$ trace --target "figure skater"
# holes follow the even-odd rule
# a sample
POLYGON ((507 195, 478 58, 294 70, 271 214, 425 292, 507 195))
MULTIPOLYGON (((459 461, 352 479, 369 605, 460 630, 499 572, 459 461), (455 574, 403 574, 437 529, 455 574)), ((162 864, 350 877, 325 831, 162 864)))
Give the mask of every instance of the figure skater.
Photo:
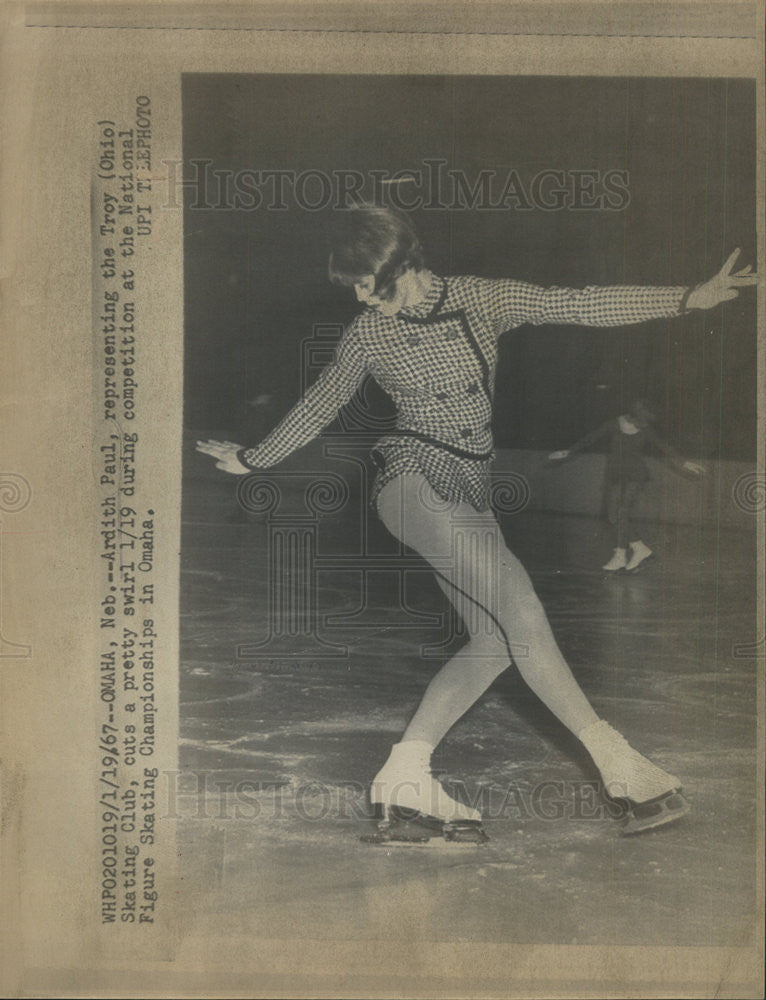
POLYGON ((546 288, 515 280, 436 276, 425 265, 420 242, 408 215, 383 207, 359 206, 341 213, 341 224, 332 242, 328 274, 334 283, 352 288, 364 308, 344 332, 334 360, 276 428, 256 448, 225 441, 197 442, 198 450, 213 457, 219 470, 241 475, 273 465, 320 434, 369 373, 394 400, 398 413, 395 429, 382 436, 373 454, 380 469, 371 492, 380 518, 393 535, 432 564, 437 581, 466 623, 470 642, 435 674, 407 727, 371 784, 371 799, 388 817, 390 809, 406 810, 442 824, 445 836, 480 824, 480 812, 453 798, 430 772, 430 758, 437 744, 515 657, 519 671, 531 689, 585 747, 600 772, 605 792, 628 803, 628 832, 676 819, 688 810, 679 779, 651 763, 595 713, 564 660, 524 567, 508 548, 489 504, 492 405, 499 334, 525 324, 577 324, 609 327, 680 315, 689 310, 709 309, 737 295, 740 287, 756 283, 750 268, 735 272, 736 250, 716 276, 696 287, 629 287, 546 288))
POLYGON ((565 460, 580 452, 587 451, 593 444, 608 436, 609 444, 605 473, 607 515, 614 532, 614 549, 611 558, 602 568, 606 572, 635 572, 653 557, 653 551, 638 537, 633 528, 632 514, 645 483, 650 479, 649 469, 644 458, 645 449, 652 445, 670 457, 674 468, 693 477, 704 475, 704 468, 697 463, 682 460, 676 449, 654 432, 650 425, 656 418, 646 401, 639 399, 632 404, 630 411, 606 422, 586 435, 568 449, 551 453, 548 457, 553 462, 565 460), (631 552, 629 561, 626 554, 628 546, 631 552))

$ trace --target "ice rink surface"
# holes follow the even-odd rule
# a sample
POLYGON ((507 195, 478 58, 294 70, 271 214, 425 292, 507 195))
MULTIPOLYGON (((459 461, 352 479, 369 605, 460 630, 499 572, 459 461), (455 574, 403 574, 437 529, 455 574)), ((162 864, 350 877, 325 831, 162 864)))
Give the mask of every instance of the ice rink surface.
POLYGON ((603 521, 523 511, 501 520, 509 544, 528 568, 566 658, 597 711, 661 767, 680 776, 693 811, 675 824, 635 837, 621 837, 619 820, 598 789, 598 773, 582 747, 533 696, 511 666, 448 735, 433 759, 438 776, 452 789, 483 806, 488 845, 368 846, 359 837, 375 827, 366 798, 368 784, 397 740, 431 676, 461 642, 451 635, 449 607, 429 573, 413 559, 397 570, 394 544, 374 518, 368 528, 378 560, 364 556, 354 569, 355 534, 345 506, 313 520, 291 513, 276 533, 268 516, 245 511, 236 503, 234 479, 192 463, 184 493, 181 595, 180 775, 177 802, 181 864, 193 888, 197 919, 253 937, 370 940, 480 941, 551 944, 744 946, 756 924, 756 570, 755 519, 751 531, 650 522, 643 527, 657 558, 637 575, 608 576, 599 570, 611 550, 603 521), (281 579, 282 608, 298 609, 289 628, 275 600, 276 535, 283 539, 304 538, 287 560, 293 569, 281 579))

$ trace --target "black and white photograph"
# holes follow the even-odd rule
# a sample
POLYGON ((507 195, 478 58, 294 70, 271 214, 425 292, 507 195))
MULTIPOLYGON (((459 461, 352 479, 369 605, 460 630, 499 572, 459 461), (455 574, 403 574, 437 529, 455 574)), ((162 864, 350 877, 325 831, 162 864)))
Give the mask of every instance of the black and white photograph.
POLYGON ((3 443, 0 464, 1 988, 6 997, 600 998, 762 997, 764 958, 764 551, 766 512, 763 423, 764 11, 762 2, 353 2, 31 2, 0 6, 3 154, 0 174, 3 443))
POLYGON ((330 76, 188 75, 183 81, 185 327, 183 524, 181 574, 180 772, 190 817, 182 832, 210 879, 208 906, 224 905, 249 926, 315 936, 632 945, 733 945, 755 910, 755 618, 756 386, 754 84, 747 80, 413 76, 330 76))

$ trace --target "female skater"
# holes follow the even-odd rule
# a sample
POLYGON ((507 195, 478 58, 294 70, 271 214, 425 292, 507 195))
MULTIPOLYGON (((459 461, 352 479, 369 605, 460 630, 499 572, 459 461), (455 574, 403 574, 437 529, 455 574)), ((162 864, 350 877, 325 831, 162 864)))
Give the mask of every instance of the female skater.
POLYGON ((690 309, 708 309, 737 296, 739 287, 756 282, 749 268, 733 273, 737 250, 714 278, 694 288, 590 287, 580 290, 540 287, 520 281, 437 276, 425 267, 419 239, 408 217, 390 209, 362 205, 343 213, 342 225, 334 239, 328 268, 332 282, 353 288, 364 309, 343 334, 334 361, 276 428, 258 447, 243 447, 228 441, 198 442, 198 449, 214 458, 219 469, 238 475, 273 465, 315 437, 334 417, 369 373, 393 399, 399 412, 395 430, 384 434, 373 453, 380 470, 373 487, 373 498, 382 521, 396 538, 422 555, 436 571, 438 582, 466 623, 470 643, 437 672, 403 735, 372 782, 371 803, 413 811, 446 824, 479 824, 481 813, 452 798, 430 772, 430 757, 438 743, 514 658, 526 683, 585 747, 601 773, 606 793, 627 801, 634 830, 666 822, 688 811, 678 779, 652 764, 594 712, 559 651, 543 609, 519 560, 509 551, 489 506, 492 402, 499 334, 526 323, 614 326, 679 315, 690 309))
POLYGON ((607 436, 609 444, 605 469, 607 512, 614 534, 614 549, 611 559, 601 568, 607 572, 636 572, 654 553, 634 532, 632 514, 644 485, 650 478, 649 469, 644 458, 646 448, 652 445, 670 457, 676 470, 694 477, 702 476, 705 470, 697 463, 682 460, 675 449, 651 429, 650 424, 656 418, 645 401, 638 399, 633 404, 630 411, 604 423, 565 450, 553 452, 548 457, 550 461, 563 461, 578 453, 586 450, 593 444, 607 436), (626 558, 628 546, 631 550, 630 559, 626 558))

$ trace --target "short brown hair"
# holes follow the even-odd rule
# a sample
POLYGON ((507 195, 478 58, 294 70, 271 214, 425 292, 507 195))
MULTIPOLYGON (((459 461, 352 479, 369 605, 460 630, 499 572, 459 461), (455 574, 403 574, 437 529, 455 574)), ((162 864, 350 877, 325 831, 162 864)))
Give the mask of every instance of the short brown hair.
POLYGON ((364 276, 375 276, 375 293, 382 299, 390 298, 393 293, 396 280, 408 269, 421 270, 424 264, 420 240, 409 217, 396 209, 369 205, 356 205, 340 214, 337 228, 331 239, 331 252, 329 262, 329 276, 332 283, 348 286, 358 283, 364 276))

